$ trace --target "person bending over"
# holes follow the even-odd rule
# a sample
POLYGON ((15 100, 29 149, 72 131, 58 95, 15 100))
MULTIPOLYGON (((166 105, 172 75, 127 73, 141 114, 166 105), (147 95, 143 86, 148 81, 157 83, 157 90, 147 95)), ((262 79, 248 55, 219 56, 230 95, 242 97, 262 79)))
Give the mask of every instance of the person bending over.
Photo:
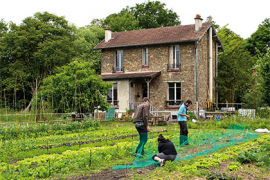
POLYGON ((171 161, 175 160, 176 156, 177 156, 177 152, 174 145, 169 139, 165 139, 161 133, 158 138, 159 146, 158 144, 158 149, 159 153, 153 156, 153 160, 158 161, 161 167, 164 166, 165 162, 166 161, 170 160, 171 161))

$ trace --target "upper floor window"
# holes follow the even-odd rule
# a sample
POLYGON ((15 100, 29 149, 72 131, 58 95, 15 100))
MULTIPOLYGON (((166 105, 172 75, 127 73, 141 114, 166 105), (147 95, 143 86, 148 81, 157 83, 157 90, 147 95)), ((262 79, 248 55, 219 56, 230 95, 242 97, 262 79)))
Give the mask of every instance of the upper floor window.
POLYGON ((112 89, 109 90, 107 98, 107 102, 111 104, 113 106, 118 106, 117 90, 117 83, 114 83, 112 89))
POLYGON ((173 45, 175 46, 171 46, 170 49, 170 58, 168 66, 168 70, 180 70, 180 49, 179 45, 173 45))
POLYGON ((148 48, 143 48, 143 66, 148 66, 148 48))
POLYGON ((116 53, 116 62, 115 71, 118 72, 123 72, 124 71, 123 60, 123 50, 117 50, 116 53))
POLYGON ((167 100, 167 104, 171 106, 176 105, 180 105, 181 103, 181 82, 177 82, 175 83, 168 83, 168 99, 170 100, 167 100))

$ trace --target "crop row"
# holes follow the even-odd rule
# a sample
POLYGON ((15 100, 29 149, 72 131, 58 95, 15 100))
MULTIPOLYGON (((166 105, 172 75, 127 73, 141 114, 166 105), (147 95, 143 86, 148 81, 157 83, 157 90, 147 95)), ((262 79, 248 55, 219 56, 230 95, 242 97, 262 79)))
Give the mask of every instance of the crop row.
POLYGON ((31 124, 27 125, 11 125, 7 127, 0 126, 0 140, 1 140, 22 139, 34 137, 35 138, 41 136, 52 135, 61 134, 61 135, 72 132, 79 132, 82 130, 88 130, 92 128, 92 130, 94 130, 101 126, 100 125, 98 121, 94 120, 86 120, 88 121, 77 122, 57 123, 50 124, 48 123, 31 124))

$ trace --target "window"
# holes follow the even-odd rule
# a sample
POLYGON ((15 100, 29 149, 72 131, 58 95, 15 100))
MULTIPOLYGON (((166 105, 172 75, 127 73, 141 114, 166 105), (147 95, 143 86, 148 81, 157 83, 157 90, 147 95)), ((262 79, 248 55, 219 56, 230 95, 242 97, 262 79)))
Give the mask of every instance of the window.
POLYGON ((179 50, 179 48, 180 50, 179 45, 175 45, 177 46, 173 46, 173 68, 178 69, 180 66, 179 67, 180 63, 179 50))
POLYGON ((180 105, 181 103, 181 83, 179 82, 175 83, 168 83, 168 94, 169 100, 167 101, 167 105, 171 106, 176 105, 180 105))
POLYGON ((107 98, 107 102, 113 105, 114 106, 118 106, 117 95, 117 83, 114 83, 112 88, 113 89, 109 90, 107 98))
POLYGON ((176 46, 171 46, 170 49, 170 64, 168 64, 168 70, 180 70, 180 49, 179 45, 174 45, 176 46))
POLYGON ((117 50, 116 53, 116 66, 115 71, 117 72, 121 71, 120 72, 124 71, 123 64, 123 50, 117 50))
POLYGON ((143 48, 143 66, 148 66, 148 48, 143 48))

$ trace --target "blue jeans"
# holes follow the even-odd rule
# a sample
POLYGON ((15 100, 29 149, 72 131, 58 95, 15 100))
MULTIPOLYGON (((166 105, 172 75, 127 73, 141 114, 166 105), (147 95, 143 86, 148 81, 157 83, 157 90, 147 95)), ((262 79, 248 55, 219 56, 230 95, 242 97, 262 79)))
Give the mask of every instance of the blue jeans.
POLYGON ((144 146, 146 143, 148 138, 147 129, 145 125, 138 127, 136 127, 136 128, 139 134, 140 138, 140 142, 136 149, 135 153, 140 153, 138 154, 144 155, 144 146))

